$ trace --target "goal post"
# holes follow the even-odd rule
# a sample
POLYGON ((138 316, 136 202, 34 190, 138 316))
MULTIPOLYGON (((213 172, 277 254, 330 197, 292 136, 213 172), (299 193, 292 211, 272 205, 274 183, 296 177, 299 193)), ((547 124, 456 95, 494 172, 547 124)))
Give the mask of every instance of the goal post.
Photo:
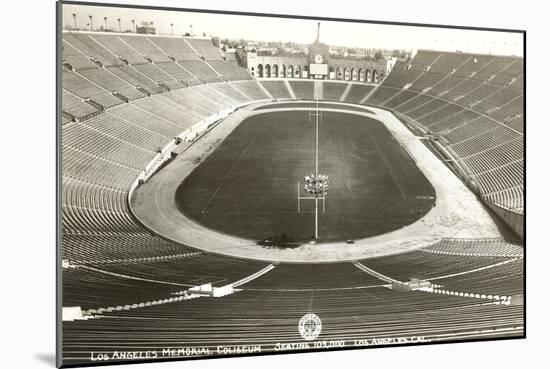
POLYGON ((301 201, 304 200, 314 200, 319 199, 322 203, 322 213, 325 213, 325 205, 326 197, 324 193, 320 196, 302 196, 301 184, 298 180, 297 185, 297 212, 300 213, 302 208, 301 205, 301 201))
POLYGON ((312 122, 312 118, 315 119, 319 118, 318 119, 318 121, 322 121, 323 116, 323 112, 319 110, 310 110, 312 109, 308 110, 308 121, 311 122, 312 122))

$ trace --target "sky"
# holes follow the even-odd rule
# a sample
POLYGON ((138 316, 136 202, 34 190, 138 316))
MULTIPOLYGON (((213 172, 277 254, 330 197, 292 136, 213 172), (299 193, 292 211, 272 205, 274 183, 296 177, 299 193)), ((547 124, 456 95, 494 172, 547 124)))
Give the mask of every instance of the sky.
MULTIPOLYGON (((93 28, 97 29, 104 24, 103 18, 107 16, 107 28, 118 30, 117 18, 121 18, 121 27, 123 31, 132 28, 131 19, 135 20, 137 25, 143 21, 153 21, 157 30, 157 34, 170 34, 172 22, 174 35, 181 35, 189 31, 193 25, 193 34, 202 36, 203 32, 208 36, 217 36, 221 38, 254 40, 261 41, 287 41, 305 44, 313 42, 316 36, 317 20, 311 20, 218 14, 139 9, 65 4, 63 8, 62 27, 74 26, 72 14, 77 14, 77 27, 82 29, 89 28, 89 15, 93 16, 93 28)), ((390 49, 430 49, 444 51, 456 51, 503 55, 523 56, 523 35, 519 33, 463 30, 439 28, 387 25, 330 21, 321 21, 321 41, 332 46, 390 49)))

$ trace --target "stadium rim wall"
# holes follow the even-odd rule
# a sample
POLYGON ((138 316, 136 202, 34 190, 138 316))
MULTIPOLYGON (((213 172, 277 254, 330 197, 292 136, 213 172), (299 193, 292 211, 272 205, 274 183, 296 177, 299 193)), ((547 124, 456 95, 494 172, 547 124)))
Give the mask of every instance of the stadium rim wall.
POLYGON ((485 200, 482 200, 484 204, 509 226, 523 239, 524 237, 524 215, 516 213, 489 202, 485 200))

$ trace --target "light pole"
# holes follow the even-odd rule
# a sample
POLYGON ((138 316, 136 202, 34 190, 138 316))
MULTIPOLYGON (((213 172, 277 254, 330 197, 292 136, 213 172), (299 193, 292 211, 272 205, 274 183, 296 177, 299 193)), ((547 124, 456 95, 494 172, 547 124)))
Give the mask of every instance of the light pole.
POLYGON ((119 33, 121 33, 121 18, 117 18, 118 23, 119 33))
POLYGON ((104 31, 108 30, 107 29, 107 17, 104 17, 104 31))
POLYGON ((133 19, 131 20, 132 24, 132 29, 135 34, 135 20, 133 19))
POLYGON ((190 25, 190 37, 193 37, 193 25, 190 25))
POLYGON ((73 13, 72 16, 73 18, 74 28, 77 29, 77 26, 76 13, 73 13))
POLYGON ((90 27, 90 31, 94 31, 93 30, 92 15, 89 15, 90 27))
POLYGON ((173 23, 170 23, 171 29, 171 34, 173 37, 174 32, 173 34, 173 23))

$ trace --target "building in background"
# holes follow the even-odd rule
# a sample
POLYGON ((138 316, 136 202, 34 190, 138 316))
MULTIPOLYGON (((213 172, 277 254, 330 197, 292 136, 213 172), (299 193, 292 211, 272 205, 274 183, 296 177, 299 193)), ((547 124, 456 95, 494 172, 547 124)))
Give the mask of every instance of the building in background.
POLYGON ((155 35, 156 33, 156 29, 154 26, 154 22, 141 22, 141 26, 137 26, 136 29, 136 33, 141 34, 150 34, 155 35))
POLYGON ((331 46, 320 42, 320 24, 318 24, 316 40, 305 48, 303 52, 292 53, 283 48, 282 53, 272 52, 266 52, 268 48, 248 49, 241 49, 238 53, 240 59, 248 70, 250 74, 258 78, 302 78, 340 80, 370 83, 379 83, 389 72, 395 63, 395 58, 388 58, 382 57, 375 59, 365 55, 359 57, 341 53, 331 53, 331 46))

